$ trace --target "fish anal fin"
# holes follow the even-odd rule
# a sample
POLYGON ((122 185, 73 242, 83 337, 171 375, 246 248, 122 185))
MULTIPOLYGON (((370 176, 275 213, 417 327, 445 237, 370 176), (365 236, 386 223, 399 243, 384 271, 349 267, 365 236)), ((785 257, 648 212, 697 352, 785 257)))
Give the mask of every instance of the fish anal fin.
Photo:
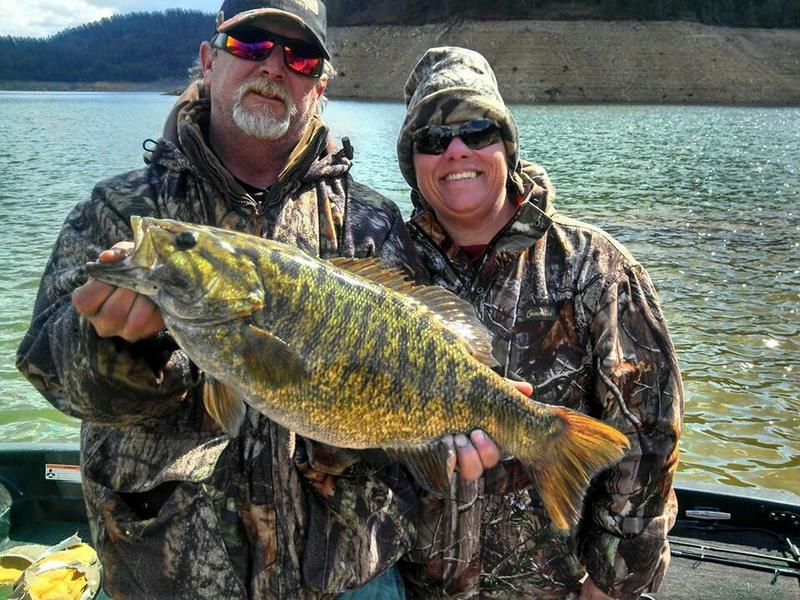
POLYGON ((431 443, 420 446, 386 448, 386 452, 391 460, 402 463, 407 467, 418 484, 428 491, 438 496, 445 496, 450 494, 450 479, 452 472, 448 466, 449 450, 441 439, 431 443))
POLYGON ((518 453, 516 457, 521 461, 535 485, 549 517, 556 526, 562 529, 568 529, 579 521, 584 496, 592 478, 599 472, 620 460, 629 446, 628 437, 609 425, 591 417, 571 410, 561 408, 557 411, 564 425, 556 438, 537 449, 538 457, 531 463, 518 453))
POLYGON ((252 324, 248 324, 244 329, 244 342, 242 346, 241 357, 247 368, 259 385, 271 389, 275 389, 290 385, 297 385, 309 376, 305 361, 295 350, 278 337, 252 324))
POLYGON ((245 417, 246 405, 234 390, 206 374, 203 389, 203 400, 206 411, 219 424, 222 429, 232 437, 237 435, 245 417))

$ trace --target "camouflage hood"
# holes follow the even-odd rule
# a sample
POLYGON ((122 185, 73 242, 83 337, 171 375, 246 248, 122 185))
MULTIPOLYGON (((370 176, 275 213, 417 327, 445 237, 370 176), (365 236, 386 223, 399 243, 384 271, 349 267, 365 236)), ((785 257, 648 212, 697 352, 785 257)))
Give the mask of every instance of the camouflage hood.
MULTIPOLYGON (((146 159, 148 163, 174 161, 169 166, 173 169, 185 168, 212 178, 221 189, 236 196, 242 196, 247 192, 219 160, 206 142, 211 106, 211 100, 207 88, 198 80, 189 85, 176 102, 165 123, 162 139, 154 151, 146 159), (183 156, 173 157, 174 153, 166 152, 175 145, 183 156), (175 164, 182 158, 189 160, 186 164, 175 164)), ((352 163, 345 151, 335 151, 335 146, 321 118, 315 115, 289 159, 279 177, 279 183, 283 193, 291 192, 292 188, 302 183, 315 181, 322 176, 337 176, 349 171, 352 163)))
MULTIPOLYGON (((556 196, 556 189, 545 169, 537 164, 521 159, 518 164, 518 169, 514 176, 514 188, 520 199, 518 203, 520 208, 527 204, 531 205, 549 217, 556 213, 554 203, 556 196)), ((436 220, 436 215, 422 196, 418 189, 413 189, 410 194, 412 204, 414 208, 409 222, 420 222, 424 220, 436 220)), ((441 224, 436 227, 441 228, 441 224)))
POLYGON ((515 121, 500 95, 495 76, 487 60, 478 52, 458 47, 440 47, 429 49, 418 62, 405 84, 405 100, 407 111, 397 144, 397 155, 402 174, 412 189, 417 189, 416 175, 413 164, 412 134, 421 127, 488 118, 497 122, 501 129, 506 151, 510 183, 522 194, 522 183, 519 177, 519 158, 518 129, 515 121))

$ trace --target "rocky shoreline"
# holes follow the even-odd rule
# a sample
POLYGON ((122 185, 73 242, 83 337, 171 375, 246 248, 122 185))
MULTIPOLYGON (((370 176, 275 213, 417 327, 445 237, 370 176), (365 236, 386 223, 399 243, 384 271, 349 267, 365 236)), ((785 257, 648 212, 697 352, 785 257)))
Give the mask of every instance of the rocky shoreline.
MULTIPOLYGON (((372 26, 329 28, 328 43, 339 75, 331 81, 327 92, 330 98, 401 101, 406 77, 426 48, 442 45, 458 45, 474 49, 485 55, 495 70, 502 95, 509 103, 665 103, 800 106, 800 29, 755 29, 716 27, 684 22, 539 21, 458 21, 420 26, 372 26)), ((69 84, 54 82, 0 82, 0 90, 152 91, 179 93, 185 83, 171 81, 142 84, 107 83, 69 84)))
POLYGON ((519 21, 461 22, 413 27, 378 27, 330 28, 329 44, 339 75, 329 86, 330 97, 402 101, 403 85, 414 64, 427 48, 440 45, 458 45, 474 49, 485 55, 494 68, 504 98, 511 103, 554 102, 604 102, 787 105, 800 105, 800 29, 749 29, 708 26, 684 22, 519 21))

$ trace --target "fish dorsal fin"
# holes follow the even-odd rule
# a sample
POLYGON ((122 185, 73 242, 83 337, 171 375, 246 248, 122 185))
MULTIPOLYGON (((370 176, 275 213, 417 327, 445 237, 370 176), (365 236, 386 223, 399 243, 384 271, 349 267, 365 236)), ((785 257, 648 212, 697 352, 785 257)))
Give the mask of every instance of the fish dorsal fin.
POLYGON ((371 258, 331 258, 328 262, 341 269, 368 279, 373 282, 378 283, 390 289, 407 294, 418 286, 411 280, 408 273, 379 259, 371 258))
POLYGON ((417 286, 409 293, 413 298, 430 310, 433 315, 455 336, 465 343, 471 355, 488 366, 493 367, 500 365, 492 354, 492 335, 486 327, 478 318, 473 307, 470 303, 447 290, 438 286, 417 286))
POLYGON ((328 261, 333 265, 408 296, 427 308, 453 335, 465 343, 471 355, 488 366, 495 367, 498 363, 492 354, 491 333, 479 320, 472 305, 444 288, 434 285, 419 285, 410 280, 408 274, 376 258, 357 259, 351 258, 335 258, 328 261))

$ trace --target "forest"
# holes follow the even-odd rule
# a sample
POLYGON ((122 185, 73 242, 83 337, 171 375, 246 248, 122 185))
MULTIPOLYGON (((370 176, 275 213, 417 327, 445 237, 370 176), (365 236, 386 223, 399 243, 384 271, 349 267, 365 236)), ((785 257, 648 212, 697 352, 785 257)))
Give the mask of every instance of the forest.
MULTIPOLYGON (((200 43, 213 35, 213 15, 191 10, 172 9, 164 12, 144 12, 118 15, 96 22, 65 30, 47 38, 0 37, 0 81, 81 82, 129 82, 133 83, 185 79, 195 59, 200 43)), ((412 25, 455 20, 559 19, 622 20, 679 20, 737 27, 792 28, 800 26, 800 0, 444 0, 438 3, 427 0, 326 0, 329 27, 367 25, 412 25)))
POLYGON ((44 39, 32 38, 0 37, 0 80, 12 81, 109 82, 143 82, 185 77, 197 54, 200 43, 213 35, 213 16, 198 11, 169 10, 162 13, 133 13, 115 16, 66 30, 44 39))

